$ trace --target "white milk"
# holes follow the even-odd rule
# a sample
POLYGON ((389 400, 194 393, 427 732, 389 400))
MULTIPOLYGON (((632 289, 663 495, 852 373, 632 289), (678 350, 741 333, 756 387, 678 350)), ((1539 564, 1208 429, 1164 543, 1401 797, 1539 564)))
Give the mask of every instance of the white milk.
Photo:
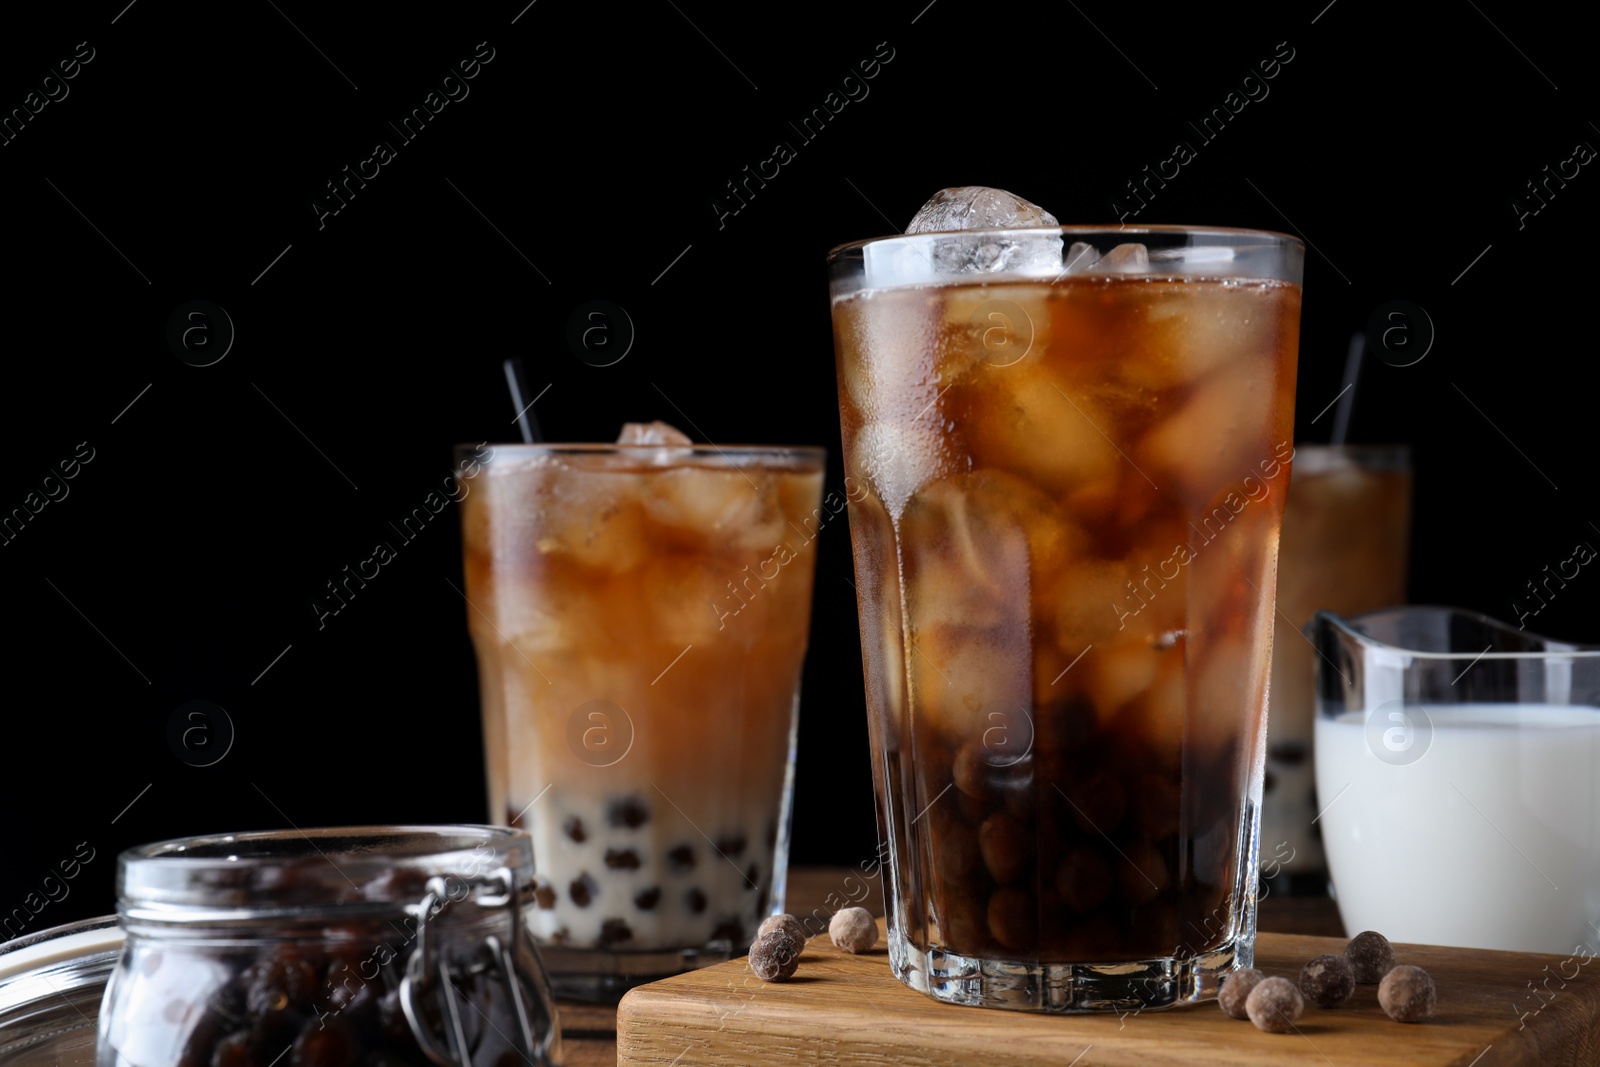
POLYGON ((1423 731, 1414 723, 1410 741, 1421 756, 1408 763, 1404 733, 1389 734, 1392 764, 1375 756, 1368 739, 1381 750, 1395 705, 1380 706, 1377 727, 1368 727, 1364 711, 1334 719, 1318 716, 1315 728, 1315 755, 1322 834, 1346 931, 1376 930, 1397 941, 1480 948, 1568 954, 1577 946, 1600 944, 1600 708, 1527 704, 1424 705, 1433 733, 1423 749, 1423 731))

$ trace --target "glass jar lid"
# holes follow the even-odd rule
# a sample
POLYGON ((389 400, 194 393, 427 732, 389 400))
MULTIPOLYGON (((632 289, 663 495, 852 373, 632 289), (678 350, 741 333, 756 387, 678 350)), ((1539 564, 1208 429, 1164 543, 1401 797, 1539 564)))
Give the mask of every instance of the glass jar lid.
POLYGON ((435 877, 467 883, 509 868, 518 894, 532 887, 533 863, 530 838, 518 831, 501 827, 461 825, 455 826, 380 826, 282 830, 184 838, 133 848, 121 854, 118 861, 118 909, 125 919, 164 921, 222 918, 222 913, 256 915, 284 910, 331 910, 342 914, 385 912, 422 897, 426 883, 435 877))

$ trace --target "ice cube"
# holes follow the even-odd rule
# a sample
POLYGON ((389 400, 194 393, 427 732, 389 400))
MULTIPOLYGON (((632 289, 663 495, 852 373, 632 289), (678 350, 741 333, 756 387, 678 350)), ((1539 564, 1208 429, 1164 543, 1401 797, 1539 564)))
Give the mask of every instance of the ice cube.
POLYGON ((1114 409, 1068 382, 1072 395, 1063 389, 1056 369, 1027 359, 988 374, 973 395, 993 417, 972 420, 965 430, 972 454, 1023 478, 1048 493, 1062 498, 1096 480, 1115 486, 1121 457, 1106 435, 1119 435, 1114 409), (1040 447, 1043 441, 1051 441, 1051 447, 1040 447))
POLYGON ((1148 433, 1136 452, 1136 462, 1162 486, 1176 479, 1191 506, 1209 505, 1214 497, 1226 493, 1242 499, 1242 478, 1254 474, 1258 458, 1271 458, 1267 444, 1274 417, 1272 366, 1264 360, 1239 359, 1204 378, 1183 406, 1165 418, 1148 433))
POLYGON ((1052 226, 1058 225, 1058 220, 1045 210, 1007 191, 983 187, 956 187, 939 190, 917 213, 904 232, 911 234, 973 230, 977 229, 1052 226))
POLYGON ((622 445, 660 445, 687 446, 692 444, 692 440, 673 426, 660 420, 656 420, 649 423, 625 423, 616 443, 622 445))
POLYGON ((908 664, 914 707, 932 724, 947 732, 951 741, 979 746, 981 756, 994 767, 1012 758, 1003 747, 1006 728, 1021 728, 1032 706, 1031 647, 1026 622, 1026 596, 1016 617, 1003 626, 983 630, 940 622, 920 630, 914 641, 908 664))
POLYGON ((1087 273, 1099 260, 1099 253, 1093 245, 1080 241, 1076 241, 1071 245, 1066 254, 1063 266, 1063 273, 1070 274, 1087 273))
POLYGON ((647 488, 640 489, 640 498, 646 513, 653 522, 708 539, 712 543, 737 543, 770 549, 783 534, 782 512, 778 507, 776 487, 770 478, 755 471, 753 475, 735 468, 685 467, 662 472, 649 479, 647 488))
POLYGON ((874 421, 863 424, 847 447, 853 458, 853 466, 863 474, 892 517, 897 518, 904 512, 907 501, 924 486, 951 471, 959 461, 943 429, 932 417, 907 421, 874 421))
POLYGON ((1116 246, 1095 262, 1096 272, 1113 273, 1140 273, 1148 270, 1150 261, 1148 250, 1145 245, 1137 243, 1125 243, 1116 246))
POLYGON ((943 480, 926 487, 907 505, 903 518, 905 570, 909 584, 907 603, 914 625, 921 627, 937 622, 984 629, 1013 628, 1027 635, 1030 558, 1027 528, 1007 508, 985 472, 943 480))
MULTIPOLYGON (((948 233, 1057 226, 1057 219, 1045 210, 1007 191, 982 187, 959 187, 940 190, 920 209, 906 229, 907 235, 948 233)), ((1034 236, 978 234, 932 241, 932 256, 935 269, 942 274, 1013 272, 1040 273, 1061 270, 1063 241, 1057 232, 1047 231, 1034 236)))

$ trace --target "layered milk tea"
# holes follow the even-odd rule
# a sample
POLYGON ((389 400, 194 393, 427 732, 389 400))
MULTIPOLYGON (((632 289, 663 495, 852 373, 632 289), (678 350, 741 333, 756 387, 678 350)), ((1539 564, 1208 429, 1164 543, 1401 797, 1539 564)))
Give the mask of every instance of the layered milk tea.
POLYGON ((492 814, 501 823, 528 829, 534 841, 537 903, 529 918, 541 945, 627 954, 721 946, 723 953, 743 951, 782 885, 799 680, 807 640, 822 478, 819 450, 539 446, 499 446, 463 503, 468 616, 479 662, 492 814))
MULTIPOLYGON (((847 471, 870 491, 850 506, 882 832, 895 846, 891 907, 905 943, 928 960, 928 985, 972 977, 979 961, 1112 963, 1232 952, 1240 938, 1252 880, 1278 537, 1290 462, 1300 287, 1286 282, 1091 273, 1060 278, 869 289, 835 298, 834 317, 847 471)), ((940 997, 1047 1010, 1104 1007, 1103 1003, 1013 1003, 971 985, 940 997)))

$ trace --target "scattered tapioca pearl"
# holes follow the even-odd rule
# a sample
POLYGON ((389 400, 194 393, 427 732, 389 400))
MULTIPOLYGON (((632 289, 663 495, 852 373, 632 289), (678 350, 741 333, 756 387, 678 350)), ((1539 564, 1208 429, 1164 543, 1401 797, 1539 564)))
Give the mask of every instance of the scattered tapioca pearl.
POLYGON ((569 838, 576 843, 584 843, 587 839, 587 832, 581 819, 576 816, 570 816, 564 824, 564 831, 569 838))
POLYGON ((741 855, 747 847, 747 843, 743 834, 721 835, 715 843, 716 849, 724 855, 731 858, 741 855))
POLYGON ((629 797, 612 803, 608 810, 608 822, 614 827, 638 828, 648 822, 650 814, 648 808, 641 799, 629 797))
POLYGON ((1246 1006, 1247 999, 1257 984, 1264 980, 1267 975, 1255 968, 1241 968, 1228 973, 1223 977, 1218 996, 1219 1009, 1232 1018, 1244 1020, 1249 1018, 1246 1006))
POLYGON ((1344 953, 1353 970, 1355 982, 1359 984, 1377 984, 1395 965, 1395 954, 1392 946, 1385 936, 1378 932, 1369 930, 1357 934, 1347 945, 1344 953))
POLYGON ((757 931, 758 937, 763 936, 775 930, 779 930, 786 933, 800 944, 804 945, 808 938, 808 932, 803 924, 794 916, 790 914, 781 914, 768 917, 759 924, 757 931))
POLYGON ((1415 1023, 1432 1016, 1437 1008, 1437 991, 1431 976, 1422 968, 1411 965, 1399 965, 1390 969, 1381 980, 1378 992, 1379 1005, 1394 1020, 1406 1023, 1415 1023))
POLYGON ((1339 1007, 1352 996, 1356 983, 1353 969, 1344 955, 1321 954, 1308 961, 1301 969, 1298 983, 1303 996, 1321 1008, 1330 1009, 1339 1007))
POLYGON ((657 887, 651 887, 640 891, 633 900, 637 908, 647 911, 653 909, 660 900, 661 890, 657 887))
POLYGON ((539 909, 548 910, 554 909, 557 899, 557 894, 553 887, 544 883, 539 883, 534 890, 534 894, 539 909))
POLYGON ((595 881, 587 872, 582 872, 579 877, 570 883, 569 893, 572 900, 578 907, 587 907, 591 902, 596 892, 597 888, 595 881))
POLYGON ((1255 985, 1246 999, 1246 1009, 1248 1017, 1261 1031, 1272 1033, 1287 1033, 1294 1028, 1294 1023, 1303 1015, 1304 999, 1298 988, 1286 978, 1268 976, 1255 985))
POLYGON ((746 889, 750 891, 754 891, 758 889, 760 884, 759 877, 759 865, 753 864, 745 873, 744 877, 746 881, 746 889))
POLYGON ((607 849, 604 860, 607 867, 613 869, 636 870, 642 865, 637 853, 631 849, 607 849))
POLYGON ((795 973, 804 944, 781 931, 774 931, 757 939, 750 949, 748 961, 752 971, 763 981, 784 981, 795 973))
POLYGON ((716 926, 711 936, 711 940, 725 940, 736 943, 742 942, 744 926, 736 919, 729 919, 723 921, 716 926))
POLYGON ((876 921, 866 909, 858 907, 849 907, 836 912, 831 918, 829 926, 830 939, 839 947, 852 954, 867 951, 875 946, 879 938, 876 921))
POLYGON ((697 914, 704 912, 708 903, 705 893, 697 888, 688 891, 685 900, 691 912, 697 914))
POLYGON ((685 872, 693 869, 696 864, 696 857, 692 846, 686 844, 674 847, 667 854, 669 865, 674 872, 685 872))
POLYGON ((602 947, 608 947, 632 940, 633 935, 627 923, 623 919, 612 918, 604 921, 600 932, 599 941, 602 947))

